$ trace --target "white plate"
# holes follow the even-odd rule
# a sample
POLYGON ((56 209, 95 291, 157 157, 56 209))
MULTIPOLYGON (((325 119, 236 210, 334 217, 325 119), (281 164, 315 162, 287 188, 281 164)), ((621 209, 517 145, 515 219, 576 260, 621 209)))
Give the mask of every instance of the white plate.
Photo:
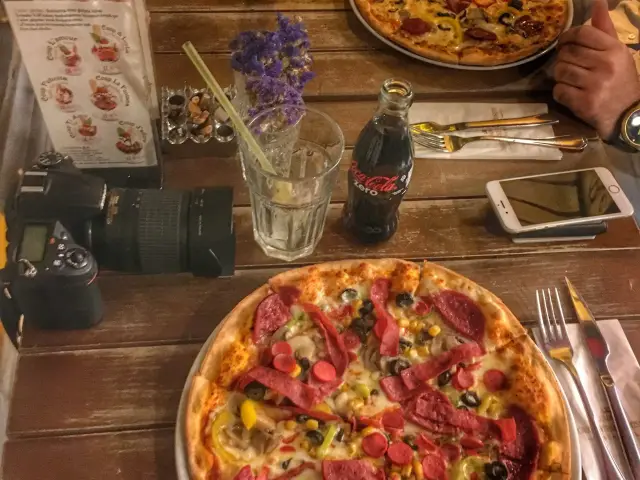
MULTIPOLYGON (((192 379, 199 368, 209 348, 209 346, 217 334, 220 327, 219 324, 209 337, 198 354, 189 372, 181 397, 178 410, 175 434, 175 449, 174 447, 178 480, 190 480, 188 465, 186 446, 184 439, 186 406, 192 379)), ((560 388, 563 398, 568 416, 568 421, 570 430, 572 463, 571 468, 571 480, 582 480, 582 464, 580 454, 577 428, 574 417, 566 397, 562 388, 560 388)), ((554 376, 559 385, 562 385, 559 381, 554 372, 554 376)), ((548 363, 547 357, 543 356, 548 363)), ((554 370, 549 366, 552 372, 554 370)))
MULTIPOLYGON (((552 43, 544 49, 530 56, 514 62, 499 65, 487 66, 466 65, 447 63, 427 58, 417 54, 401 46, 379 34, 365 19, 361 14, 354 0, 350 0, 351 7, 357 17, 360 21, 373 35, 386 44, 396 50, 408 56, 423 62, 434 64, 442 67, 465 70, 496 70, 514 67, 530 62, 540 57, 555 48, 557 44, 557 40, 552 43)), ((568 16, 564 31, 571 27, 573 20, 574 10, 572 0, 568 0, 568 16)))

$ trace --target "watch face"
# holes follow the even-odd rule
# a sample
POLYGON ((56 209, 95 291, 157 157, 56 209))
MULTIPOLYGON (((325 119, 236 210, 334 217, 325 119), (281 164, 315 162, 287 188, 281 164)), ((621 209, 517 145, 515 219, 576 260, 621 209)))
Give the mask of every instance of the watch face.
POLYGON ((627 118, 622 127, 622 133, 626 141, 631 144, 640 149, 640 109, 635 109, 627 118))

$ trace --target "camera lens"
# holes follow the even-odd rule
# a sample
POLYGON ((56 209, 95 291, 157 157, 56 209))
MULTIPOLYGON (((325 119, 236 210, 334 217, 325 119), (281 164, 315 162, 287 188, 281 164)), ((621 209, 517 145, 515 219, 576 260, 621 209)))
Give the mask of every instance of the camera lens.
POLYGON ((103 268, 121 271, 152 273, 174 273, 188 270, 188 217, 190 193, 166 190, 128 189, 115 188, 110 190, 108 201, 102 216, 94 220, 91 226, 91 241, 93 251, 99 263, 103 268))
POLYGON ((84 234, 85 242, 102 268, 120 271, 150 273, 173 273, 190 271, 196 275, 219 276, 223 270, 218 255, 234 256, 233 242, 227 240, 232 228, 232 217, 216 210, 216 205, 231 204, 231 190, 198 189, 193 192, 162 190, 112 188, 109 192, 103 214, 92 221, 84 234))

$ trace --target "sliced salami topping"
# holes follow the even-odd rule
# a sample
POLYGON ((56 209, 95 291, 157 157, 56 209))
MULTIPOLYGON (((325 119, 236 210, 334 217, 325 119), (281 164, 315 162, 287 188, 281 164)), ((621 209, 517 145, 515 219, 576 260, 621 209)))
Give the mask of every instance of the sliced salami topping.
POLYGON ((371 288, 370 297, 375 309, 376 323, 374 326, 374 332, 380 340, 380 354, 388 356, 397 356, 399 352, 399 328, 396 321, 387 310, 387 304, 389 296, 390 281, 388 279, 380 278, 374 281, 371 288))
POLYGON ((353 350, 360 346, 361 341, 358 335, 352 330, 348 329, 342 334, 345 347, 349 350, 353 350))
POLYGON ((238 384, 238 389, 243 389, 246 385, 252 381, 256 381, 282 395, 286 396, 297 406, 308 409, 321 400, 320 396, 317 390, 312 387, 301 382, 300 380, 293 378, 288 374, 266 367, 260 366, 256 366, 246 373, 238 384))
POLYGON ((294 371, 296 366, 296 362, 292 355, 283 353, 280 353, 275 356, 273 360, 273 365, 275 369, 285 373, 290 373, 294 371))
POLYGON ((354 311, 352 305, 348 304, 339 307, 328 312, 329 317, 335 320, 340 320, 346 317, 351 317, 354 315, 354 311))
POLYGON ((414 304, 414 311, 419 315, 425 315, 431 311, 433 305, 429 297, 420 297, 414 304))
POLYGON ((452 381, 452 386, 460 391, 466 390, 474 385, 474 377, 472 373, 468 370, 463 368, 458 368, 458 369, 453 376, 452 381))
POLYGON ((382 417, 382 424, 387 431, 400 431, 404 429, 404 418, 400 410, 391 410, 384 413, 382 417))
POLYGON ((234 480, 254 480, 254 475, 250 466, 251 465, 245 465, 245 466, 241 468, 234 478, 234 480))
POLYGON ((337 330, 333 322, 329 320, 319 308, 312 304, 306 303, 301 306, 324 335, 329 357, 334 366, 338 376, 342 376, 349 363, 348 352, 346 348, 342 337, 337 330))
POLYGON ((294 478, 301 474, 304 471, 315 468, 315 464, 312 462, 302 462, 299 466, 290 469, 281 475, 274 478, 273 480, 289 480, 294 478))
POLYGON ((459 292, 450 290, 444 290, 432 296, 432 301, 447 324, 456 331, 483 346, 484 339, 486 319, 477 304, 469 297, 459 292))
POLYGON ((501 371, 497 369, 490 369, 485 372, 483 376, 483 380, 488 391, 495 392, 503 389, 507 387, 507 378, 505 374, 501 371))
POLYGON ((411 463, 413 458, 413 451, 410 446, 403 442, 394 442, 389 445, 387 452, 387 456, 392 463, 398 465, 407 465, 411 463))
POLYGON ((507 443, 514 442, 517 438, 517 426, 514 418, 508 418, 506 419, 499 419, 495 420, 495 423, 498 428, 500 432, 500 436, 503 443, 507 443))
POLYGON ((387 450, 388 444, 386 437, 382 434, 378 432, 374 432, 366 436, 362 440, 362 448, 365 453, 369 456, 375 458, 379 458, 383 456, 387 450))
POLYGON ((505 438, 509 439, 513 437, 512 427, 505 421, 501 421, 497 420, 503 440, 500 450, 501 454, 508 458, 520 463, 528 463, 537 464, 538 459, 540 452, 540 441, 538 429, 533 420, 521 407, 511 406, 508 412, 513 418, 513 422, 515 425, 515 439, 510 442, 503 439, 505 438))
POLYGON ((483 447, 484 442, 478 438, 470 435, 464 435, 460 440, 460 444, 464 449, 471 450, 476 450, 483 447))
POLYGON ((402 23, 401 28, 408 33, 415 35, 421 35, 425 33, 429 32, 433 29, 433 25, 419 18, 413 17, 415 18, 406 18, 402 23))
POLYGON ((438 446, 423 432, 418 435, 415 440, 415 443, 418 448, 420 453, 433 452, 438 451, 438 446))
POLYGON ((318 410, 308 409, 292 406, 286 406, 280 405, 278 408, 288 411, 295 415, 305 415, 311 418, 324 421, 339 421, 342 419, 337 415, 318 410))
POLYGON ((449 443, 441 445, 440 449, 449 462, 453 463, 459 460, 461 456, 461 450, 459 445, 452 443, 449 443))
POLYGON ((300 290, 294 286, 290 286, 286 285, 278 288, 278 292, 277 292, 281 299, 284 304, 289 307, 295 303, 299 298, 301 294, 300 290))
POLYGON ((457 14, 461 12, 465 9, 471 4, 471 0, 447 0, 447 5, 448 9, 457 14))
POLYGON ((455 435, 459 432, 457 428, 447 424, 443 423, 439 423, 419 416, 412 412, 406 413, 406 419, 411 422, 429 431, 437 434, 448 435, 455 435))
POLYGON ((521 464, 502 457, 499 462, 492 462, 490 467, 492 471, 497 473, 497 471, 501 472, 505 471, 499 466, 501 462, 507 470, 507 478, 510 480, 530 480, 533 478, 533 474, 536 468, 536 463, 526 464, 521 464))
POLYGON ((336 371, 335 367, 331 364, 325 361, 320 360, 314 364, 311 370, 314 377, 321 382, 327 383, 332 381, 336 379, 336 371))
POLYGON ((426 455, 422 461, 423 472, 425 479, 430 480, 444 480, 447 478, 446 471, 446 465, 444 459, 438 455, 430 454, 426 455))
POLYGON ((254 343, 259 343, 265 336, 274 332, 288 322, 291 316, 290 311, 279 295, 274 293, 261 301, 257 308, 254 316, 253 335, 252 335, 254 343))
POLYGON ((384 480, 385 476, 384 472, 375 468, 371 463, 365 460, 323 460, 322 465, 322 470, 323 480, 384 480))
POLYGON ((461 362, 469 362, 474 357, 480 356, 484 353, 483 349, 476 343, 464 343, 453 348, 434 357, 423 363, 415 365, 403 371, 401 374, 402 379, 410 390, 415 389, 426 381, 436 377, 461 362))
POLYGON ((464 32, 465 37, 470 39, 482 41, 493 41, 497 40, 497 35, 493 32, 477 27, 473 27, 468 29, 464 32))
POLYGON ((415 390, 408 389, 400 376, 389 376, 381 379, 380 381, 380 385, 383 391, 389 400, 396 402, 401 402, 406 400, 413 396, 415 390))
POLYGON ((293 354, 293 350, 291 346, 288 342, 284 341, 279 341, 272 345, 270 350, 272 355, 275 357, 279 354, 291 355, 293 354))

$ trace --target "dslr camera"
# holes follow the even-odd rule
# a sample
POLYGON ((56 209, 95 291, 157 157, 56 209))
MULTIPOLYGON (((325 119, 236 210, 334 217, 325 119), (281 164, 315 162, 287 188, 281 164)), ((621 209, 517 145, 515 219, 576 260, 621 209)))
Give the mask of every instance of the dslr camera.
POLYGON ((22 173, 13 196, 8 200, 5 213, 7 224, 7 263, 1 272, 4 286, 0 307, 5 328, 16 344, 20 329, 20 318, 40 328, 57 329, 88 328, 101 320, 103 313, 102 299, 96 281, 98 268, 135 273, 167 273, 190 272, 195 275, 214 277, 233 274, 235 250, 232 216, 232 188, 198 189, 192 192, 184 191, 119 188, 109 188, 102 178, 84 173, 74 166, 71 158, 55 152, 46 152, 39 156, 33 167, 22 173))

